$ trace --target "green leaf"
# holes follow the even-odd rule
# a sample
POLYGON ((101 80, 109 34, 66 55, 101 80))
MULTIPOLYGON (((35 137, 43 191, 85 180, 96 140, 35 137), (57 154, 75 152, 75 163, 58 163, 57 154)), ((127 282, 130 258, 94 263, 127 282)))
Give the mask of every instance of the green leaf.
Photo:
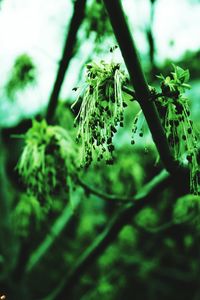
POLYGON ((185 70, 178 66, 173 65, 174 69, 175 72, 172 72, 172 74, 175 80, 179 80, 181 83, 185 83, 189 81, 190 75, 188 68, 187 70, 185 70))
POLYGON ((194 213, 194 218, 195 216, 195 214, 199 214, 200 210, 200 196, 192 195, 193 194, 189 194, 177 199, 173 211, 173 216, 174 222, 178 224, 183 222, 187 221, 190 216, 194 213))

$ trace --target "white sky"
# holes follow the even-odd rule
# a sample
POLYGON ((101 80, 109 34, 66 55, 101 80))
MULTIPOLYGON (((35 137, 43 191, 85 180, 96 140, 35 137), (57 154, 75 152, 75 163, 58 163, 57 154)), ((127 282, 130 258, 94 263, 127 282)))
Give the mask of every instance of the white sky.
MULTIPOLYGON (((39 107, 45 107, 56 75, 57 65, 61 55, 66 30, 72 11, 71 0, 3 0, 1 5, 0 14, 0 94, 1 100, 3 100, 2 90, 7 78, 9 71, 13 64, 16 57, 23 53, 27 53, 32 57, 38 68, 38 82, 36 86, 22 94, 18 98, 14 103, 7 102, 9 101, 0 101, 1 119, 0 123, 13 123, 19 116, 30 114, 38 110, 39 107)), ((188 0, 157 0, 154 27, 158 57, 158 61, 161 61, 167 57, 173 59, 183 54, 187 49, 191 49, 195 50, 200 48, 199 20, 200 18, 200 5, 190 5, 188 0), (173 47, 169 46, 172 38, 175 42, 173 47)), ((150 0, 123 0, 125 11, 131 17, 130 25, 133 30, 135 39, 140 52, 145 52, 147 48, 146 40, 142 34, 143 29, 148 25, 149 16, 150 0)), ((76 78, 80 64, 87 58, 87 53, 93 46, 87 43, 82 46, 80 55, 71 63, 69 72, 70 76, 66 76, 65 83, 62 90, 61 96, 66 97, 70 95, 73 87, 76 83, 76 78)))
MULTIPOLYGON (((156 3, 154 24, 153 29, 157 47, 158 61, 163 61, 163 59, 168 58, 175 59, 184 53, 187 49, 191 49, 195 50, 200 48, 200 36, 199 32, 200 20, 200 5, 191 0, 157 0, 156 3), (170 46, 170 40, 174 40, 174 47, 170 46)), ((137 0, 133 1, 127 0, 123 1, 127 15, 130 15, 131 24, 137 41, 137 46, 143 51, 146 41, 141 33, 148 24, 148 22, 150 15, 150 0, 137 0)))

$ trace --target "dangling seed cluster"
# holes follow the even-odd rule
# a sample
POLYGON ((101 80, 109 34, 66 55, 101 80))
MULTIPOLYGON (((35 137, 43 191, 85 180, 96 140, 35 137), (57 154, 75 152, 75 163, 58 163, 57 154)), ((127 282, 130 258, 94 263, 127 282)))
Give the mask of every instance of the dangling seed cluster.
POLYGON ((137 137, 142 138, 144 135, 144 131, 143 127, 145 119, 144 120, 144 116, 141 109, 136 115, 133 121, 132 132, 131 144, 134 145, 136 143, 136 139, 137 137))
POLYGON ((189 72, 187 69, 186 71, 178 67, 174 66, 174 72, 171 72, 170 76, 164 78, 162 75, 158 76, 161 80, 162 96, 158 97, 155 102, 162 121, 163 125, 165 129, 169 145, 174 156, 176 160, 181 160, 186 159, 188 163, 190 170, 190 189, 191 193, 196 194, 200 194, 200 170, 198 160, 198 154, 197 135, 194 129, 192 120, 190 118, 190 111, 188 103, 188 99, 183 95, 185 90, 191 87, 186 83, 189 79, 189 72))
MULTIPOLYGON (((122 92, 122 86, 127 79, 123 71, 120 70, 120 64, 112 62, 110 64, 103 61, 97 63, 93 62, 87 65, 86 80, 86 86, 83 91, 83 98, 80 110, 75 120, 75 124, 79 122, 77 140, 82 146, 82 165, 88 167, 96 155, 98 161, 105 159, 107 164, 113 164, 113 153, 114 149, 113 140, 113 136, 117 131, 117 127, 119 126, 123 127, 124 118, 123 116, 124 108, 128 105, 123 101, 122 92)), ((78 100, 74 103, 75 105, 78 100)))

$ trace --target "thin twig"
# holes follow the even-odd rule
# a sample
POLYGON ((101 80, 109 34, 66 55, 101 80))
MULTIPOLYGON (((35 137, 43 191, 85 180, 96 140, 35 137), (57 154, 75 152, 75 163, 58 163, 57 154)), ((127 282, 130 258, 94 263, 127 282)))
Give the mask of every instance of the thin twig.
POLYGON ((136 98, 136 95, 134 90, 131 89, 126 86, 122 86, 122 90, 129 95, 132 96, 133 100, 137 99, 136 98))
POLYGON ((150 234, 157 234, 162 232, 162 233, 167 230, 175 226, 179 226, 187 223, 193 220, 195 216, 195 214, 194 213, 190 213, 182 222, 175 222, 174 218, 173 218, 169 221, 154 227, 145 227, 141 226, 135 222, 134 223, 135 228, 139 230, 137 231, 143 231, 150 234))
POLYGON ((111 201, 113 203, 118 204, 122 204, 126 202, 132 202, 133 200, 133 196, 127 197, 120 196, 111 194, 108 194, 98 190, 95 188, 88 185, 79 178, 78 177, 77 182, 87 193, 95 195, 105 200, 111 201))

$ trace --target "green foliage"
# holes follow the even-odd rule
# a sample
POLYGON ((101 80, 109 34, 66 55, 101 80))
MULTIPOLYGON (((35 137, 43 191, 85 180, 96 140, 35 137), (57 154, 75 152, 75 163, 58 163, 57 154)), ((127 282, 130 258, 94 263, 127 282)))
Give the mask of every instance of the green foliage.
POLYGON ((36 68, 30 56, 26 54, 21 54, 23 55, 18 56, 15 61, 11 72, 10 77, 7 82, 5 89, 8 97, 12 99, 15 95, 17 91, 20 91, 24 89, 29 85, 31 85, 35 83, 36 79, 36 68))
MULTIPOLYGON (((198 50, 199 51, 186 50, 186 51, 181 58, 177 57, 177 59, 175 62, 176 65, 181 65, 183 69, 189 69, 192 79, 194 80, 199 78, 199 71, 198 64, 200 57, 200 51, 198 50)), ((162 73, 167 74, 170 72, 171 68, 172 61, 170 59, 166 59, 162 65, 161 70, 162 73)))
POLYGON ((40 222, 43 220, 44 216, 44 212, 40 205, 40 204, 36 198, 32 195, 23 194, 13 212, 12 219, 15 231, 18 236, 25 238, 29 235, 30 232, 33 227, 38 229, 39 227, 40 222))
POLYGON ((157 77, 161 80, 161 87, 162 91, 161 96, 157 97, 155 102, 159 112, 166 134, 171 150, 176 160, 178 160, 183 163, 187 160, 190 170, 190 189, 191 193, 198 194, 200 193, 200 171, 198 159, 198 140, 192 120, 190 118, 190 110, 187 97, 185 97, 184 93, 186 89, 191 88, 187 83, 189 79, 189 71, 173 65, 174 71, 170 73, 170 76, 165 77, 161 75, 157 77))
POLYGON ((146 207, 142 209, 141 209, 139 213, 137 214, 135 218, 136 224, 140 226, 140 227, 147 228, 151 227, 150 228, 154 227, 158 224, 159 218, 158 214, 156 213, 155 209, 154 209, 150 207, 146 207))
POLYGON ((134 195, 136 191, 140 189, 147 178, 144 169, 147 163, 147 161, 154 162, 154 158, 151 151, 149 152, 149 156, 145 155, 142 160, 139 153, 132 151, 132 145, 125 145, 119 149, 115 149, 115 162, 112 166, 108 165, 103 161, 96 164, 92 164, 88 170, 84 174, 84 181, 91 185, 98 190, 106 193, 124 197, 134 195))
POLYGON ((165 78, 162 74, 160 76, 156 76, 161 80, 161 85, 162 91, 165 96, 173 96, 177 98, 177 94, 182 93, 184 93, 186 89, 190 89, 191 88, 189 84, 186 83, 190 80, 190 75, 189 70, 184 70, 178 66, 173 65, 174 71, 175 72, 171 72, 170 75, 165 78))
POLYGON ((189 234, 185 236, 184 239, 184 246, 187 248, 191 248, 193 246, 194 242, 194 237, 190 234, 189 234))
POLYGON ((48 126, 45 120, 38 122, 34 120, 32 126, 24 136, 25 146, 22 154, 17 166, 19 173, 22 177, 23 181, 27 187, 28 193, 35 195, 41 204, 48 209, 51 204, 52 198, 63 191, 67 194, 69 190, 71 181, 70 178, 75 175, 78 158, 78 152, 71 138, 66 130, 58 126, 48 126))
MULTIPOLYGON (((177 193, 168 180, 162 192, 157 190, 149 195, 148 199, 135 218, 133 209, 133 221, 128 225, 122 226, 127 223, 126 214, 119 218, 111 233, 103 243, 104 249, 100 251, 96 248, 100 240, 108 232, 109 224, 119 209, 124 207, 122 201, 117 202, 117 198, 134 196, 148 180, 158 173, 160 165, 155 164, 155 145, 151 144, 148 151, 143 151, 146 137, 144 129, 145 118, 141 111, 136 114, 139 108, 130 105, 125 112, 124 109, 129 100, 122 92, 122 88, 126 81, 126 77, 121 65, 113 62, 109 63, 102 61, 98 63, 93 62, 87 65, 86 80, 77 103, 82 97, 82 104, 76 120, 78 127, 78 137, 82 150, 82 158, 79 163, 79 149, 64 128, 75 134, 76 128, 72 129, 74 116, 67 110, 70 100, 59 105, 54 121, 62 126, 49 126, 46 122, 33 121, 33 125, 23 137, 24 150, 17 166, 20 177, 27 189, 27 193, 21 195, 17 204, 13 207, 19 192, 14 176, 9 176, 16 185, 8 185, 10 198, 1 197, 0 206, 1 210, 0 261, 0 283, 6 290, 0 290, 10 299, 51 299, 57 290, 67 282, 69 288, 61 298, 88 300, 102 299, 106 300, 159 299, 199 299, 200 291, 198 286, 199 266, 199 196, 188 195, 175 201, 177 193), (87 166, 96 159, 101 161, 78 173, 80 180, 75 181, 80 163, 87 166), (135 149, 127 143, 132 120, 133 124, 132 144, 137 143, 135 149), (81 274, 71 273, 79 264, 81 256, 87 261, 79 270, 81 274), (74 182, 78 185, 81 181, 87 183, 75 189, 69 189, 74 182), (169 220, 172 203, 175 203, 173 215, 174 223, 169 220), (101 197, 103 193, 117 195, 107 202, 105 195, 101 197), (9 263, 13 256, 16 263, 10 272, 9 263), (14 247, 9 241, 9 233, 16 240, 14 247), (113 236, 120 227, 122 230, 114 241, 113 236), (89 252, 94 244, 94 251, 90 259, 89 252), (77 278, 69 283, 70 274, 77 278), (70 196, 74 207, 70 207, 68 200, 70 196), (2 265, 6 270, 7 277, 2 273, 2 265), (115 153, 114 165, 110 166, 105 165, 113 163, 114 149, 115 153), (184 222, 184 226, 173 226, 184 222), (198 224, 198 229, 194 230, 194 224, 198 224), (98 195, 92 194, 95 189, 98 195), (118 135, 113 136, 118 129, 118 135), (9 229, 10 217, 12 221, 9 229), (26 268, 32 264, 33 268, 26 268)), ((183 93, 188 89, 189 71, 175 66, 169 77, 159 76, 161 83, 161 94, 152 89, 152 97, 148 101, 155 101, 174 157, 181 162, 189 165, 191 172, 191 193, 199 193, 199 168, 197 135, 189 115, 189 102, 183 93)), ((96 43, 108 36, 109 22, 101 0, 88 0, 85 24, 89 37, 91 31, 96 43)), ((12 98, 35 81, 35 67, 30 58, 23 56, 15 66, 7 85, 7 95, 12 98)), ((5 153, 6 168, 11 170, 14 157, 10 160, 9 154, 5 153)), ((18 132, 27 122, 23 122, 22 126, 4 132, 3 140, 7 140, 7 132, 18 132)), ((1 174, 1 190, 6 186, 3 179, 5 175, 1 174)), ((16 141, 16 148, 9 146, 14 154, 18 146, 16 141)), ((102 42, 101 47, 107 49, 106 43, 102 42)), ((195 67, 198 72, 198 58, 195 67)), ((78 37, 76 49, 80 41, 78 37)), ((88 53, 89 58, 94 54, 88 53)))
POLYGON ((113 164, 113 154, 114 146, 112 142, 113 137, 117 130, 117 125, 123 126, 123 114, 124 108, 128 105, 123 101, 122 94, 122 86, 126 80, 124 72, 120 70, 120 64, 114 63, 115 62, 107 63, 102 61, 98 63, 93 62, 87 65, 86 81, 86 85, 83 89, 83 97, 81 107, 76 119, 79 123, 78 134, 78 139, 81 143, 82 149, 82 161, 83 165, 88 166, 96 155, 98 160, 105 159, 108 164, 113 164))
POLYGON ((119 238, 119 243, 120 243, 122 248, 125 247, 129 247, 130 243, 132 246, 136 246, 137 244, 138 238, 138 234, 135 228, 131 225, 126 225, 121 231, 118 238, 119 238))
POLYGON ((200 206, 200 196, 192 195, 189 194, 178 199, 177 200, 174 206, 173 213, 173 218, 175 223, 181 223, 189 220, 189 219, 193 221, 199 218, 200 206))
POLYGON ((92 33, 90 32, 95 32, 96 36, 95 41, 96 43, 100 42, 105 35, 110 35, 112 32, 113 34, 112 29, 104 6, 101 0, 93 0, 87 7, 86 13, 87 21, 85 28, 87 37, 92 33))

